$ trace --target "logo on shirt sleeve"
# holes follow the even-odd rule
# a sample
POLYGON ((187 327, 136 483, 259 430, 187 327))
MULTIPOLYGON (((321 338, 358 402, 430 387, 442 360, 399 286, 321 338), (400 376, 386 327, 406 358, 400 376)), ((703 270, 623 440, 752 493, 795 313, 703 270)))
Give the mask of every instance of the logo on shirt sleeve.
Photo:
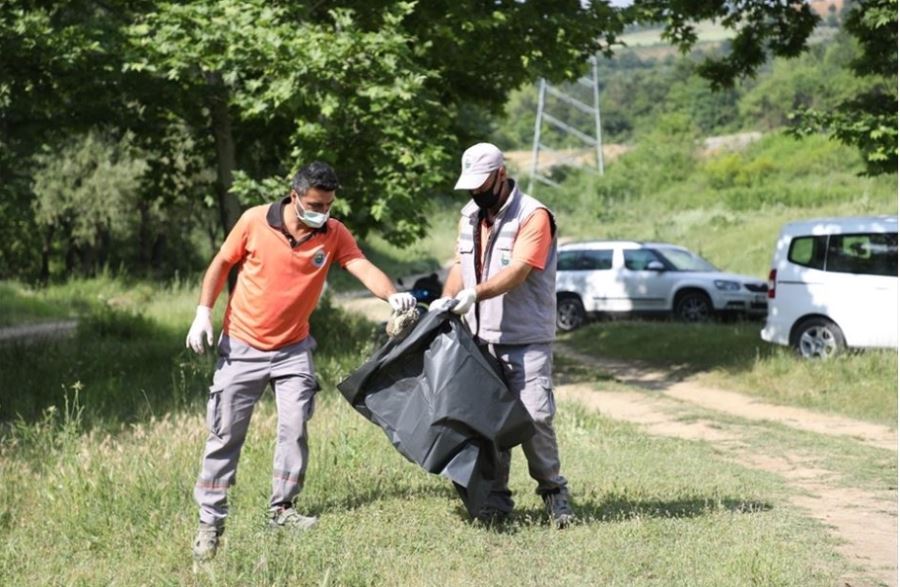
POLYGON ((314 254, 312 259, 313 265, 317 268, 321 268, 325 263, 327 256, 326 252, 322 249, 318 249, 314 254))

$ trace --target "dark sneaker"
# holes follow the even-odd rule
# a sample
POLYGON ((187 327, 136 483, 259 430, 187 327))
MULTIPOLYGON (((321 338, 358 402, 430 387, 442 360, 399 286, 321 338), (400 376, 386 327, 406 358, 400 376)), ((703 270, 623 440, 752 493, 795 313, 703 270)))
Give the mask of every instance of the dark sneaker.
POLYGON ((565 528, 575 521, 575 515, 570 506, 567 491, 558 490, 556 492, 544 494, 542 497, 546 510, 555 526, 559 529, 565 528))
POLYGON ((510 512, 491 506, 484 506, 478 513, 475 518, 477 522, 487 526, 496 525, 506 522, 510 516, 510 512))
POLYGON ((209 561, 215 557, 219 543, 219 539, 222 533, 222 530, 206 524, 201 523, 194 541, 192 551, 194 560, 200 562, 209 561))
POLYGON ((292 507, 280 507, 270 511, 269 528, 287 528, 297 530, 307 530, 313 527, 317 524, 318 519, 315 517, 301 515, 292 507))

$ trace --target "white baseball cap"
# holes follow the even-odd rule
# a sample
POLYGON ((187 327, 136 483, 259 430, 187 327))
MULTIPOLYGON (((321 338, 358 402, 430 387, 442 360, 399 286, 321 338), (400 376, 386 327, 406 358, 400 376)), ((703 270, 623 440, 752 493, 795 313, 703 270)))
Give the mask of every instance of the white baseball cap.
POLYGON ((485 182, 492 172, 503 166, 503 154, 495 145, 488 143, 478 143, 468 148, 462 155, 462 171, 454 189, 459 190, 470 190, 478 188, 485 182))

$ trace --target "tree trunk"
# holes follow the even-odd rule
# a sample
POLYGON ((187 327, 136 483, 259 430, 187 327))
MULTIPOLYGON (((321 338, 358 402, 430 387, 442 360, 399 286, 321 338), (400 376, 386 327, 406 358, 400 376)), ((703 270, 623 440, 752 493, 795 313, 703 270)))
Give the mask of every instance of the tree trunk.
POLYGON ((229 192, 233 182, 233 173, 236 166, 235 146, 232 132, 231 117, 228 105, 229 94, 220 74, 211 72, 207 77, 207 82, 213 91, 209 100, 211 127, 215 142, 217 166, 217 177, 216 188, 220 220, 224 237, 228 234, 240 215, 240 206, 236 197, 229 192))
MULTIPOLYGON (((239 203, 235 195, 228 193, 233 182, 233 173, 236 166, 235 146, 232 131, 231 118, 228 106, 228 89, 225 85, 220 74, 210 72, 207 76, 207 82, 213 90, 209 103, 213 136, 215 141, 217 164, 217 179, 216 186, 221 224, 224 238, 235 224, 241 212, 239 203)), ((237 271, 236 267, 230 271, 228 281, 229 291, 233 291, 236 281, 237 271)))
POLYGON ((141 198, 138 205, 139 218, 138 235, 138 248, 137 257, 138 265, 137 272, 146 272, 151 263, 151 247, 153 243, 151 241, 151 223, 149 211, 149 204, 146 199, 141 198))
POLYGON ((45 284, 49 283, 49 261, 52 250, 52 241, 54 230, 52 225, 45 230, 43 234, 41 256, 41 265, 39 279, 40 283, 45 284))

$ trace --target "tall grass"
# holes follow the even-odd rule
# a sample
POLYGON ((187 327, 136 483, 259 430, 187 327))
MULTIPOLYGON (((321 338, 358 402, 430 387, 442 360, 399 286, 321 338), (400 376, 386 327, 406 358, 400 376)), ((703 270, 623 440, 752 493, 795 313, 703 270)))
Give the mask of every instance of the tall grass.
MULTIPOLYGON (((47 288, 38 294, 43 302, 56 307, 78 307, 79 323, 74 337, 39 341, 14 341, 0 345, 0 422, 20 418, 28 422, 39 418, 48 406, 60 408, 77 388, 86 411, 85 421, 100 425, 143 420, 189 406, 195 407, 204 400, 215 362, 215 351, 199 356, 185 349, 185 335, 192 321, 197 298, 196 285, 178 281, 163 285, 120 280, 108 276, 92 280, 80 280, 47 288)), ((326 298, 311 320, 313 333, 322 347, 331 349, 317 364, 320 377, 332 383, 350 370, 365 346, 371 344, 372 326, 362 320, 349 317, 332 307, 326 298)), ((215 332, 218 336, 225 304, 224 292, 217 305, 215 332)))
POLYGON ((204 435, 203 418, 199 415, 170 414, 131 426, 127 431, 113 436, 82 430, 77 418, 54 424, 42 421, 28 427, 45 450, 28 452, 7 440, 0 452, 0 577, 9 585, 81 584, 358 585, 494 585, 559 583, 577 585, 831 585, 843 568, 821 528, 782 506, 786 491, 771 477, 719 460, 711 446, 645 437, 628 425, 616 424, 569 405, 562 406, 557 429, 581 524, 560 533, 549 527, 520 455, 515 455, 511 485, 519 505, 511 524, 493 530, 470 523, 449 483, 402 460, 382 433, 327 389, 310 426, 311 461, 306 488, 298 506, 321 517, 320 526, 302 536, 266 530, 263 516, 270 482, 271 452, 276 427, 272 402, 267 399, 258 407, 242 459, 238 485, 233 488, 225 543, 216 560, 192 573, 190 544, 197 518, 190 494, 204 435))

